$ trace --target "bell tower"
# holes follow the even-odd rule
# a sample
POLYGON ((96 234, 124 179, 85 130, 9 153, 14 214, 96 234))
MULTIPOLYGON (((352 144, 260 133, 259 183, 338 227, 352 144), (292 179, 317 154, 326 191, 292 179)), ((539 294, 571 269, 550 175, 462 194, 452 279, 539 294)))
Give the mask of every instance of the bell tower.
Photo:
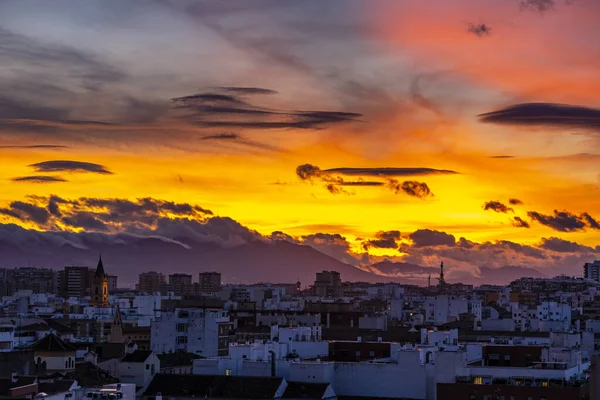
POLYGON ((100 255, 99 260, 94 276, 92 284, 91 297, 91 305, 98 307, 106 307, 109 305, 108 298, 108 277, 104 269, 102 259, 100 255))

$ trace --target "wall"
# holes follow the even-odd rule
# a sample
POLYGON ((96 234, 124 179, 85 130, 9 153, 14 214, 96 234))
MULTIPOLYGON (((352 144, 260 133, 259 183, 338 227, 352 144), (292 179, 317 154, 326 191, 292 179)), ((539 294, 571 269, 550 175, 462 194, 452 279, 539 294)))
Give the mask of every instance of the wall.
POLYGON ((485 319, 481 321, 481 330, 500 331, 515 331, 515 320, 506 318, 504 319, 485 319))
POLYGON ((36 351, 34 354, 34 362, 39 363, 46 363, 46 371, 70 371, 74 370, 76 355, 76 351, 70 352, 40 352, 36 351))
POLYGON ((497 399, 502 397, 506 399, 524 400, 544 398, 548 400, 578 400, 585 398, 585 394, 589 391, 588 387, 528 387, 524 386, 492 385, 456 384, 447 384, 441 383, 437 385, 438 400, 470 399, 472 395, 477 399, 481 399, 485 396, 490 399, 497 399))
POLYGON ((424 399, 427 387, 425 366, 419 363, 419 352, 400 352, 398 364, 358 363, 336 363, 334 369, 334 379, 331 384, 337 396, 387 397, 392 398, 400 396, 409 399, 424 399))
POLYGON ((121 362, 119 365, 119 379, 124 383, 132 383, 138 386, 144 387, 149 384, 155 374, 160 372, 160 362, 156 355, 153 353, 143 362, 121 362))

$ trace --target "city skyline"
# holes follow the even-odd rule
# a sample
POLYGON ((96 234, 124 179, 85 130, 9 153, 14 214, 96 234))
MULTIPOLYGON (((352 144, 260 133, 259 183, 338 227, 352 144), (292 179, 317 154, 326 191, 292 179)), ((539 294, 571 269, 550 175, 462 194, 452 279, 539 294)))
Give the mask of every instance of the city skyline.
POLYGON ((185 265, 181 272, 197 271, 199 264, 234 276, 236 262, 241 281, 248 278, 244 269, 255 268, 258 282, 278 273, 276 264, 261 269, 263 252, 294 271, 312 262, 317 270, 338 268, 336 261, 381 277, 425 282, 429 273, 444 260, 447 281, 484 280, 507 272, 580 275, 582 265, 600 258, 600 204, 596 201, 600 188, 600 98, 595 68, 600 59, 594 40, 600 5, 592 1, 425 1, 421 2, 319 1, 207 2, 203 1, 98 2, 6 2, 0 4, 0 78, 0 267, 93 265, 99 251, 135 277, 147 263, 160 264, 167 275, 170 260, 185 265), (302 251, 305 244, 334 260, 302 251), (136 262, 123 253, 136 254, 136 262))

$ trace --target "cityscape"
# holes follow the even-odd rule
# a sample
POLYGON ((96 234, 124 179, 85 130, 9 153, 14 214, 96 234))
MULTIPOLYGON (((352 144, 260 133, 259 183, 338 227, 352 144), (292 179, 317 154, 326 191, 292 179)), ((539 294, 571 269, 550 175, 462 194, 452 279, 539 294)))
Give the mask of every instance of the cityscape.
POLYGON ((199 399, 444 400, 600 400, 600 0, 0 0, 0 400, 195 400, 199 399))
POLYGON ((486 284, 478 286, 445 281, 443 261, 437 277, 431 277, 425 286, 344 281, 338 271, 318 271, 313 282, 259 283, 248 285, 227 284, 219 271, 198 272, 197 278, 185 273, 142 272, 135 289, 119 288, 118 275, 110 274, 111 266, 100 257, 96 267, 68 266, 59 271, 40 268, 0 269, 1 312, 0 323, 0 374, 12 374, 3 380, 4 396, 16 398, 107 396, 181 398, 207 397, 224 398, 382 398, 440 399, 474 398, 593 399, 600 373, 595 364, 600 345, 600 259, 583 265, 579 276, 559 276, 552 278, 520 278, 505 286, 486 284))

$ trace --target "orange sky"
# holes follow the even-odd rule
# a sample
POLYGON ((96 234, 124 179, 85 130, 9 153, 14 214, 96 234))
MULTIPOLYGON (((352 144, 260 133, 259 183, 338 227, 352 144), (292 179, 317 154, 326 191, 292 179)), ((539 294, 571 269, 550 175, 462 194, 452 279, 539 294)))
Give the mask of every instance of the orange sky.
MULTIPOLYGON (((0 148, 0 205, 26 199, 28 195, 135 199, 149 197, 199 205, 265 234, 280 230, 297 237, 318 232, 343 234, 356 252, 362 252, 362 242, 380 231, 398 230, 407 233, 420 229, 438 230, 477 242, 504 240, 535 246, 545 237, 557 237, 591 247, 599 245, 600 231, 589 227, 566 233, 529 219, 529 210, 549 216, 556 210, 599 217, 600 116, 567 124, 549 123, 541 117, 529 124, 484 123, 476 116, 512 105, 536 102, 563 103, 592 108, 600 107, 600 88, 596 73, 599 60, 600 6, 591 0, 567 4, 557 0, 552 10, 519 9, 519 1, 431 0, 394 2, 352 1, 325 6, 321 2, 265 8, 212 6, 184 8, 177 5, 149 6, 141 15, 136 7, 102 11, 103 23, 89 25, 98 5, 40 10, 36 28, 26 33, 19 26, 36 18, 17 5, 1 6, 0 35, 11 35, 8 48, 0 51, 0 60, 13 67, 0 73, 0 120, 0 146, 63 145, 67 148, 0 148), (378 180, 381 186, 343 186, 345 193, 331 194, 321 176, 304 182, 296 174, 297 165, 312 164, 323 170, 331 168, 419 167, 457 171, 451 175, 421 175, 395 178, 425 182, 434 195, 423 199, 389 190, 384 176, 341 177, 346 180, 378 180), (195 116, 168 99, 200 93, 221 93, 220 86, 268 88, 277 94, 239 93, 243 107, 272 112, 263 121, 286 119, 281 128, 245 123, 247 116, 237 113, 195 116), (68 172, 38 173, 29 165, 52 160, 79 161, 104 165, 112 174, 68 172), (301 109, 359 113, 360 117, 303 127, 288 123, 304 117, 293 114, 301 109), (483 203, 494 200, 507 204, 510 197, 523 201, 507 213, 483 210, 483 203), (18 182, 13 178, 44 174, 62 177, 69 182, 44 183, 18 182), (491 26, 490 34, 477 35, 468 31, 469 26, 491 26), (513 227, 511 219, 517 215, 530 223, 530 229, 513 227), (237 135, 235 140, 202 138, 226 133, 237 135), (40 62, 35 65, 19 51, 25 49, 40 62), (105 122, 113 125, 64 122, 69 120, 105 122), (86 55, 73 62, 69 50, 86 55), (210 126, 206 120, 228 123, 210 126)), ((372 254, 402 258, 397 249, 371 249, 372 254)), ((4 214, 0 221, 42 228, 4 214)))

